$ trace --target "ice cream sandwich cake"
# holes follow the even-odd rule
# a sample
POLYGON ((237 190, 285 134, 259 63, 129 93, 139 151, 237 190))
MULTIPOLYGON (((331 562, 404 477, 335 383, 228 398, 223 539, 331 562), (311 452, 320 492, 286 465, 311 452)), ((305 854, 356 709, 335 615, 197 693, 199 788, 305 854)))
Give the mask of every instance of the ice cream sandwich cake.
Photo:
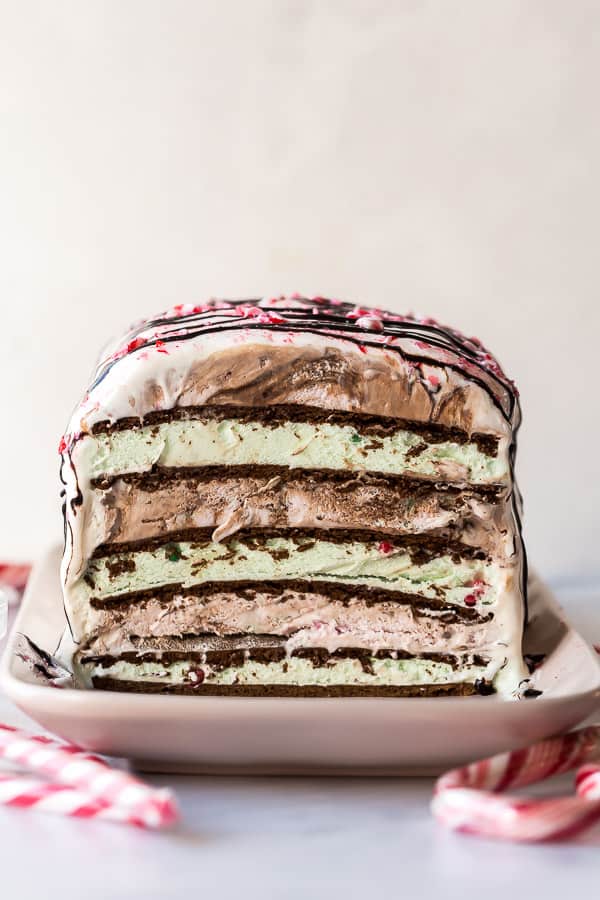
POLYGON ((483 344, 435 321, 359 307, 341 301, 296 296, 265 300, 215 301, 199 306, 179 306, 137 325, 106 350, 60 445, 65 517, 65 547, 62 571, 65 606, 74 649, 72 663, 83 684, 101 689, 245 696, 426 696, 498 693, 513 698, 525 673, 522 656, 526 571, 513 469, 520 414, 516 389, 483 344))

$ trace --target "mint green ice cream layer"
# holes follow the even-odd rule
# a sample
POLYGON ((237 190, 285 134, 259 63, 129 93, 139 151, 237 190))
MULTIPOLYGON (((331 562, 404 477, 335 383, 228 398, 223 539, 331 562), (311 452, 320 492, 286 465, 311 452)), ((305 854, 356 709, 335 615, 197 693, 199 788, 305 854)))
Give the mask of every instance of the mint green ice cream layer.
POLYGON ((257 423, 241 423, 233 418, 221 421, 185 420, 85 437, 83 442, 90 478, 149 470, 155 464, 167 467, 252 464, 345 470, 363 470, 392 474, 405 474, 478 484, 497 483, 507 480, 509 472, 508 459, 504 451, 493 457, 483 454, 474 443, 461 444, 451 441, 427 444, 419 434, 404 429, 382 437, 363 436, 353 426, 291 422, 267 427, 257 423))
POLYGON ((189 586, 205 582, 225 582, 239 580, 315 579, 348 584, 367 585, 416 594, 435 599, 442 593, 446 602, 462 605, 475 578, 486 584, 484 603, 494 603, 503 588, 505 576, 498 564, 469 559, 455 560, 446 554, 416 565, 408 551, 402 549, 386 551, 390 545, 356 541, 340 543, 325 540, 307 541, 306 548, 298 553, 298 544, 287 538, 268 538, 263 545, 247 544, 234 538, 224 543, 211 542, 199 543, 181 542, 150 550, 143 550, 93 558, 89 562, 85 580, 79 580, 76 590, 84 604, 90 596, 102 598, 173 584, 189 586))
MULTIPOLYGON (((474 680, 487 674, 485 666, 467 665, 455 669, 447 663, 424 659, 384 660, 373 658, 371 662, 372 674, 365 672, 358 660, 348 659, 329 662, 327 666, 314 666, 309 660, 291 657, 284 663, 262 663, 250 661, 241 666, 229 667, 220 671, 212 670, 210 666, 202 665, 205 683, 225 686, 234 684, 243 685, 275 684, 286 685, 390 685, 397 686, 457 683, 474 680)), ((122 680, 140 680, 170 684, 195 683, 189 678, 190 667, 196 668, 201 664, 182 661, 165 665, 155 662, 134 663, 119 661, 107 667, 85 665, 84 669, 92 676, 110 677, 122 680)))

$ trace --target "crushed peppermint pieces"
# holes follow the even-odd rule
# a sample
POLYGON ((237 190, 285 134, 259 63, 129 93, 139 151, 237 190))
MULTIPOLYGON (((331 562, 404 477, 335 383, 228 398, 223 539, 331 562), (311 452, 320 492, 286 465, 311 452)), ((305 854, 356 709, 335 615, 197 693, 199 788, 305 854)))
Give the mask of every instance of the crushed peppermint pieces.
POLYGON ((378 317, 373 315, 360 316, 356 321, 356 325, 361 328, 372 331, 380 332, 383 331, 384 327, 382 320, 378 317))
POLYGON ((133 352, 145 344, 145 340, 141 337, 137 337, 128 343, 126 347, 124 352, 127 354, 133 352))
POLYGON ((205 673, 203 669, 196 667, 188 670, 188 679, 195 685, 200 685, 204 681, 205 677, 205 673))
POLYGON ((379 543, 377 548, 379 552, 386 555, 390 553, 394 550, 394 546, 389 542, 384 540, 379 543))
POLYGON ((472 589, 464 598, 465 605, 471 607, 475 606, 485 592, 487 587, 486 582, 480 578, 475 578, 465 585, 465 586, 472 589))
POLYGON ((363 317, 370 317, 374 311, 372 309, 359 307, 355 307, 355 308, 347 313, 346 316, 347 319, 355 320, 359 320, 363 317))
POLYGON ((270 310, 266 310, 255 306, 239 305, 237 309, 238 314, 245 318, 255 319, 260 324, 283 324, 287 321, 282 316, 270 310))

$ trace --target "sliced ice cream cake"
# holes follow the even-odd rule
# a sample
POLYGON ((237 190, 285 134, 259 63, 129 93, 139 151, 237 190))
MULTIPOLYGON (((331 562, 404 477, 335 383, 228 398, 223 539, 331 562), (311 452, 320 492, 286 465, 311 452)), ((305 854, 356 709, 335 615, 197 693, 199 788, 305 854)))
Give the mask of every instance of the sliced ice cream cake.
POLYGON ((520 414, 515 388, 480 342, 431 321, 319 298, 298 297, 177 307, 139 324, 107 350, 61 444, 65 521, 65 550, 62 571, 66 611, 75 649, 72 663, 85 683, 96 688, 229 695, 384 696, 499 693, 514 697, 525 674, 521 653, 526 577, 513 465, 520 414))

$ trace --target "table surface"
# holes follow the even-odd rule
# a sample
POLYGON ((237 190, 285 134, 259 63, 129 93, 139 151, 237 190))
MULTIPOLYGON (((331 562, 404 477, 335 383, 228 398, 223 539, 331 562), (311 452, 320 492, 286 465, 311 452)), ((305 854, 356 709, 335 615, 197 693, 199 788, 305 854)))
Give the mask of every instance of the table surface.
MULTIPOLYGON (((516 891, 519 897, 542 893, 545 900, 596 893, 600 866, 600 828, 572 843, 543 846, 520 846, 455 835, 436 825, 429 813, 432 779, 380 778, 262 778, 199 776, 156 776, 152 782, 173 786, 183 810, 183 824, 171 833, 150 833, 116 825, 75 821, 28 811, 0 809, 2 897, 24 900, 56 894, 62 900, 139 900, 187 897, 215 889, 219 900, 322 897, 363 898, 374 890, 388 897, 407 893, 422 900, 482 895, 492 900, 516 891)), ((600 583, 564 583, 555 590, 574 624, 594 643, 600 643, 600 583)), ((36 728, 8 700, 0 696, 0 721, 36 728)), ((571 791, 571 779, 567 776, 536 792, 571 791)))

